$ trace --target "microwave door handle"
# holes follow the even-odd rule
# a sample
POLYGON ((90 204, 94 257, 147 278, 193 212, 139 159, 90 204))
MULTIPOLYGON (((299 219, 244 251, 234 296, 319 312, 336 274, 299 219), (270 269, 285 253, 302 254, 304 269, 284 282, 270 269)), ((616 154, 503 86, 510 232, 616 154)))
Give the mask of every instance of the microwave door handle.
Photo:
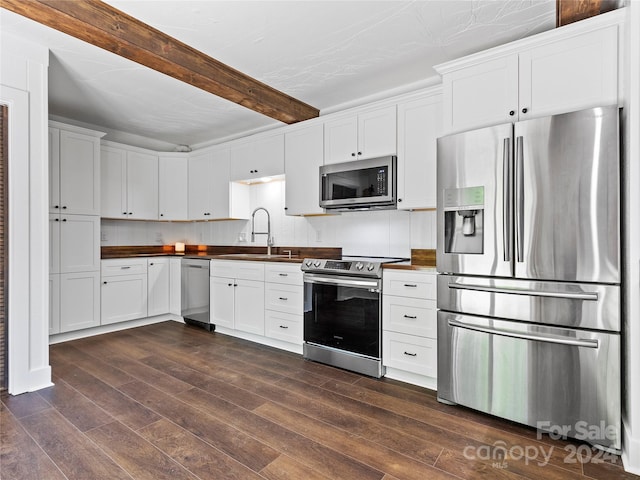
POLYGON ((511 138, 505 138, 503 141, 503 234, 504 262, 511 262, 512 227, 513 205, 511 165, 512 165, 511 138))

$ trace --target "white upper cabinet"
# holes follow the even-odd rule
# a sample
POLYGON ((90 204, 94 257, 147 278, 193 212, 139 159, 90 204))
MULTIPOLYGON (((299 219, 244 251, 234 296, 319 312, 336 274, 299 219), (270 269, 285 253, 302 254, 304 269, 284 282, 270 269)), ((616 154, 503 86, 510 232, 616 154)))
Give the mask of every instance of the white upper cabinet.
POLYGON ((158 155, 107 145, 103 145, 101 151, 103 161, 101 163, 101 181, 102 217, 128 219, 158 220, 158 155))
POLYGON ((222 147, 190 155, 189 159, 188 190, 188 220, 206 220, 235 218, 240 219, 250 218, 250 210, 249 185, 230 183, 230 152, 228 147, 222 147))
POLYGON ((438 87, 419 98, 398 103, 398 142, 397 187, 398 209, 411 209, 436 208, 436 167, 437 137, 441 135, 442 109, 442 90, 438 87))
POLYGON ((291 215, 323 214, 323 209, 319 207, 319 169, 323 162, 323 145, 324 141, 322 124, 317 124, 312 126, 285 133, 285 173, 286 177, 285 190, 285 214, 291 215))
POLYGON ((324 165, 345 162, 353 160, 377 157, 396 153, 396 105, 363 111, 349 116, 343 116, 324 122, 324 165))
POLYGON ((230 180, 234 181, 247 180, 284 174, 284 134, 277 134, 263 137, 246 139, 233 143, 230 148, 230 180))
POLYGON ((49 129, 49 182, 50 212, 55 213, 93 215, 100 215, 100 138, 103 133, 66 125, 55 122, 49 123, 56 126, 49 129))
POLYGON ((186 220, 188 216, 188 196, 187 192, 188 184, 188 159, 186 155, 166 154, 160 154, 159 161, 158 197, 159 215, 159 220, 186 220))
POLYGON ((619 14, 613 12, 537 35, 436 67, 443 77, 444 99, 444 133, 452 133, 497 124, 567 112, 600 105, 618 104, 618 22, 619 14))

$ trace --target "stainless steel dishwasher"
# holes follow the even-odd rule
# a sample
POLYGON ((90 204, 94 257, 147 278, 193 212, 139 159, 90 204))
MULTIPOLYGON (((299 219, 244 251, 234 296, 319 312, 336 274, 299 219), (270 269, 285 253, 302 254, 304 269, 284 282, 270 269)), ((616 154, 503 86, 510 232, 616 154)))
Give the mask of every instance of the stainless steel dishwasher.
POLYGON ((210 280, 210 260, 198 258, 183 258, 181 264, 181 313, 185 323, 202 327, 210 331, 215 330, 215 325, 210 323, 210 292, 209 288, 210 280))

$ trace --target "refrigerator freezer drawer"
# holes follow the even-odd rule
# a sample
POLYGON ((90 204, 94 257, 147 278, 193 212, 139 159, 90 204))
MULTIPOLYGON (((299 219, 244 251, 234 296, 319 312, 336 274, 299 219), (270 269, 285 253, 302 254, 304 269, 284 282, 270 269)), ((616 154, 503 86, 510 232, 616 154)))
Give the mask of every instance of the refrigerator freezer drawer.
POLYGON ((438 400, 459 404, 546 431, 562 431, 567 435, 610 450, 621 450, 620 427, 621 423, 620 334, 542 326, 439 311, 438 316, 438 400))
POLYGON ((438 308, 442 310, 492 317, 574 328, 583 328, 619 332, 621 328, 620 315, 620 287, 615 285, 604 285, 491 278, 438 275, 438 308))

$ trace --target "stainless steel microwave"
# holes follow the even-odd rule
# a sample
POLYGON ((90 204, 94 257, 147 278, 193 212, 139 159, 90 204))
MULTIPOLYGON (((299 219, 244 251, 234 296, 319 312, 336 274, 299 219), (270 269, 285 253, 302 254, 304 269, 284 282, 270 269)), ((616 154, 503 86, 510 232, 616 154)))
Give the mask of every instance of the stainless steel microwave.
POLYGON ((352 161, 343 163, 320 166, 320 206, 325 209, 336 211, 344 211, 378 209, 396 209, 396 174, 397 156, 386 156, 377 158, 352 161))

